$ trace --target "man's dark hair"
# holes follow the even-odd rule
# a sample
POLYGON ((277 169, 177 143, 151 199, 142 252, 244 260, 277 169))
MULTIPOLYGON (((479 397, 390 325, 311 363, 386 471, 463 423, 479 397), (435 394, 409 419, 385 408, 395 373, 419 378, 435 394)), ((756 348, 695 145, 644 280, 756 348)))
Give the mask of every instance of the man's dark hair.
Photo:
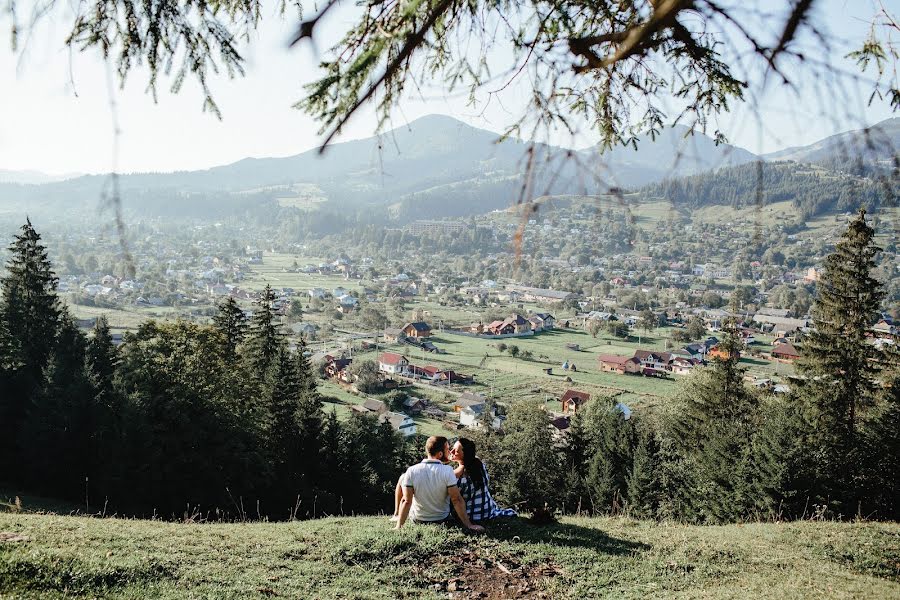
POLYGON ((444 451, 445 447, 448 443, 448 439, 443 436, 430 436, 426 442, 425 449, 428 456, 433 458, 438 453, 444 451))

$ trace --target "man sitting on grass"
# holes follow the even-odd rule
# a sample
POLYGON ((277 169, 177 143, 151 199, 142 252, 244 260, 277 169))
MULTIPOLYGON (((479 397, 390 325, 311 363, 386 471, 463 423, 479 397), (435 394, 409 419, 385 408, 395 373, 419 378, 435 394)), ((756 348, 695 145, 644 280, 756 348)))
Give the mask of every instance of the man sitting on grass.
POLYGON ((395 528, 399 530, 410 516, 415 523, 443 523, 451 520, 451 500, 459 520, 465 528, 474 531, 483 531, 483 527, 471 523, 466 512, 465 503, 457 486, 457 479, 452 467, 443 463, 448 459, 450 450, 447 438, 442 436, 430 436, 427 441, 425 448, 427 456, 422 462, 410 467, 402 477, 403 491, 398 520, 395 528))

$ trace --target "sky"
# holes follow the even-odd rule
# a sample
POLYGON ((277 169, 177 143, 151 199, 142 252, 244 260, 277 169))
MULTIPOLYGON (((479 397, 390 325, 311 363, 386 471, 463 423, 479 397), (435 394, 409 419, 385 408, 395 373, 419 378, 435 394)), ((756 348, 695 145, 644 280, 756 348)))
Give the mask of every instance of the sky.
MULTIPOLYGON (((245 51, 247 76, 230 80, 224 74, 212 82, 213 93, 223 114, 223 120, 202 111, 202 94, 190 80, 177 96, 168 92, 168 83, 163 80, 156 103, 146 89, 146 74, 135 70, 121 90, 111 68, 96 51, 70 53, 64 44, 68 8, 63 4, 57 13, 43 20, 17 55, 10 51, 9 20, 0 19, 0 170, 34 170, 52 174, 192 170, 230 163, 246 157, 288 156, 316 147, 322 138, 315 120, 290 106, 302 97, 302 85, 317 77, 317 56, 309 44, 288 49, 286 42, 297 20, 277 18, 274 6, 267 5, 261 27, 245 51), (113 135, 117 123, 120 136, 113 135)), ((813 142, 825 136, 871 124, 893 116, 885 101, 867 105, 869 87, 845 82, 841 93, 827 83, 799 80, 793 90, 771 78, 763 89, 757 80, 752 87, 758 100, 735 107, 716 124, 731 142, 758 154, 813 142)), ((452 116, 475 126, 500 133, 522 109, 525 95, 513 86, 502 101, 470 107, 464 94, 451 95, 434 86, 404 100, 391 119, 394 126, 401 126, 423 115, 438 113, 452 116)), ((873 10, 872 0, 821 0, 817 22, 828 31, 841 31, 840 39, 864 39, 873 10)), ((325 48, 350 26, 356 10, 351 6, 340 7, 323 25, 318 47, 325 48)), ((354 117, 337 141, 368 137, 375 133, 374 113, 368 108, 354 117)), ((552 134, 551 142, 570 147, 587 147, 597 141, 587 127, 577 135, 552 134)), ((900 0, 883 0, 887 9, 900 12, 900 0)), ((838 67, 852 71, 853 63, 837 58, 838 67)), ((841 57, 847 48, 839 40, 834 56, 841 57)))

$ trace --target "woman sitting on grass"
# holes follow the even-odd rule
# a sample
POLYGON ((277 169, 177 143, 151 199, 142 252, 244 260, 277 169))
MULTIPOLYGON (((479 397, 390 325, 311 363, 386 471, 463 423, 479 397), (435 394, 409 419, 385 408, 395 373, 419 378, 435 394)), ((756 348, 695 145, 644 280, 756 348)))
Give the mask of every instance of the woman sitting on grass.
MULTIPOLYGON (((458 486, 465 503, 469 520, 474 523, 480 523, 498 517, 504 517, 517 516, 516 510, 499 508, 489 491, 489 479, 486 468, 476 454, 476 448, 474 442, 466 438, 459 438, 453 445, 450 450, 449 460, 458 463, 454 471, 458 481, 458 486)), ((399 515, 399 508, 402 497, 402 476, 397 485, 395 491, 395 510, 391 520, 396 520, 399 515)))
POLYGON ((460 438, 450 449, 450 459, 457 462, 458 466, 454 470, 458 480, 458 486, 465 502, 467 515, 474 524, 499 517, 508 517, 517 516, 516 511, 510 508, 502 509, 495 502, 489 490, 489 477, 485 466, 477 456, 474 442, 467 438, 460 438))

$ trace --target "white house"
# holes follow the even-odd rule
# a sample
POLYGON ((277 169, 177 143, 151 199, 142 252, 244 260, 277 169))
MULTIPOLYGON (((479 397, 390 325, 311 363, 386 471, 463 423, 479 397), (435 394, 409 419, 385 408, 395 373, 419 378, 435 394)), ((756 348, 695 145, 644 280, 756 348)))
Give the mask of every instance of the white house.
MULTIPOLYGON (((477 429, 483 426, 481 421, 483 413, 486 408, 487 404, 478 404, 462 408, 459 413, 459 423, 465 427, 477 429)), ((501 428, 503 419, 496 414, 496 410, 492 408, 491 415, 491 425, 493 429, 497 430, 501 428)))
POLYGON ((309 290, 308 295, 312 298, 323 299, 326 293, 324 289, 316 287, 309 290))
POLYGON ((381 354, 378 359, 379 371, 390 374, 399 374, 404 372, 408 369, 409 363, 407 358, 399 354, 387 352, 381 354))
POLYGON ((355 307, 358 303, 358 299, 350 294, 345 294, 337 298, 341 306, 348 307, 355 307))
POLYGON ((410 416, 400 413, 392 412, 388 412, 381 415, 379 418, 381 422, 386 422, 390 423, 394 430, 406 437, 408 437, 416 434, 416 424, 410 416))

